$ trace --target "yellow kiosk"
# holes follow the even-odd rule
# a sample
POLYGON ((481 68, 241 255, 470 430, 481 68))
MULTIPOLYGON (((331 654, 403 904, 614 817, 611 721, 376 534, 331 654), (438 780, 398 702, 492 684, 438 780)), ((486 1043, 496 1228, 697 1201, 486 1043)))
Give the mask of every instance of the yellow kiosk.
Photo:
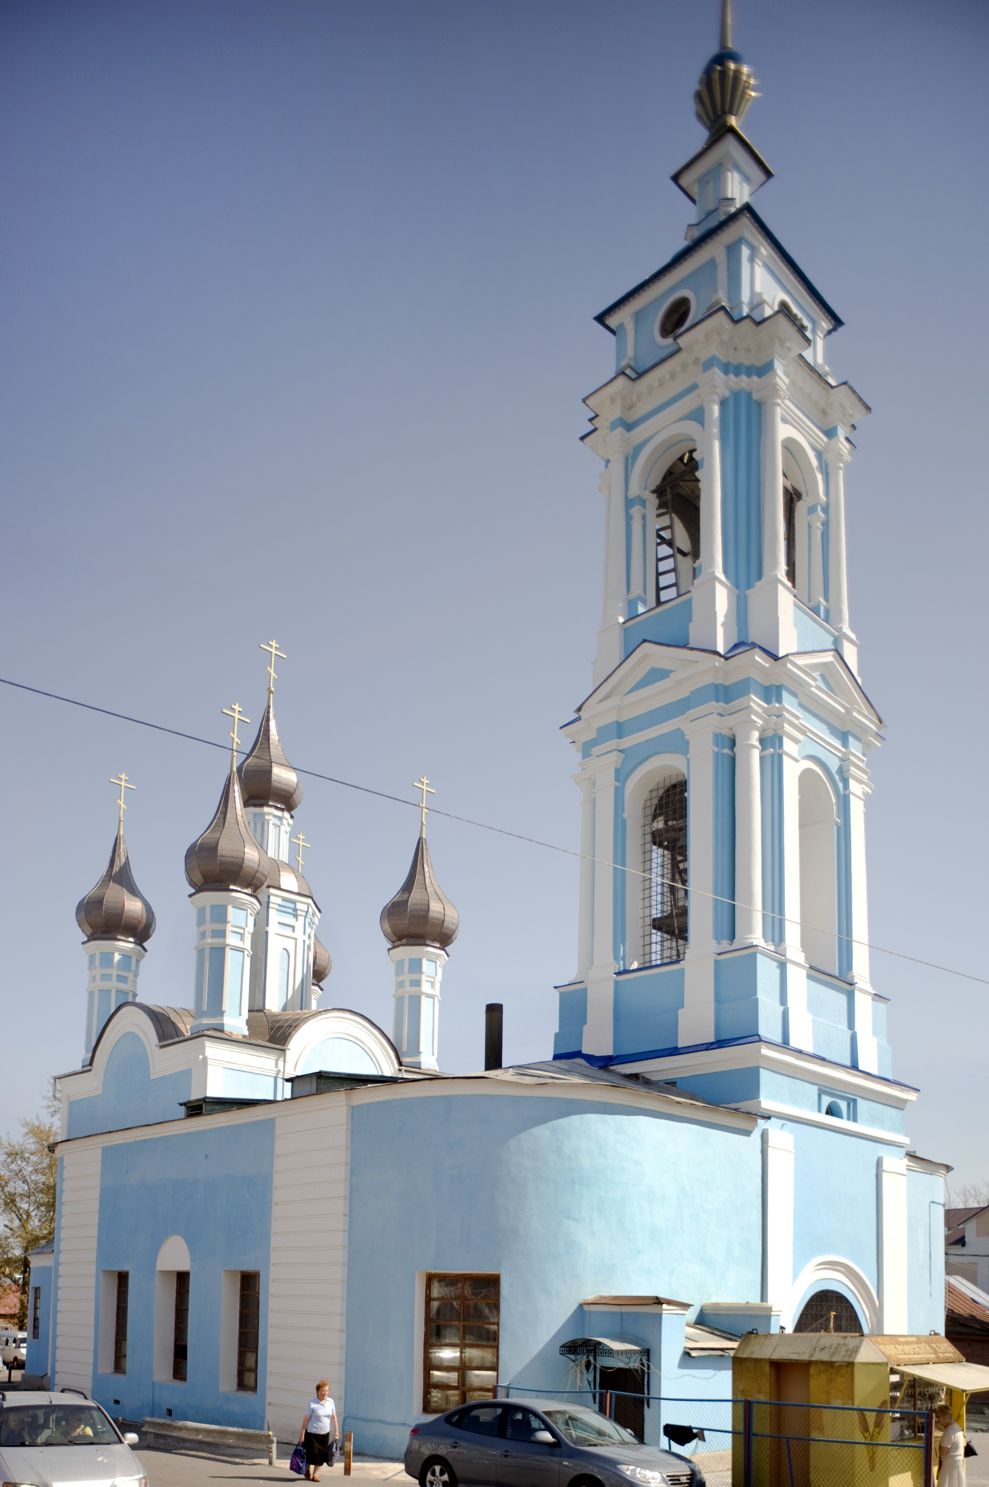
POLYGON ((946 1401, 963 1430, 968 1394, 989 1389, 989 1368, 969 1363, 943 1335, 753 1334, 742 1337, 733 1355, 733 1484, 737 1487, 916 1487, 930 1487, 933 1457, 930 1414, 937 1402, 946 1401))

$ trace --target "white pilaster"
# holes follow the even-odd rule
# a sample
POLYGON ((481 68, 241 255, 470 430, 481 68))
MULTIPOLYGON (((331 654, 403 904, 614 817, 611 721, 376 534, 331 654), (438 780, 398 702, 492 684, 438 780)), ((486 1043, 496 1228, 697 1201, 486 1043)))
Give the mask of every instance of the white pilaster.
POLYGON ((880 1330, 887 1334, 903 1334, 909 1331, 907 1212, 907 1163, 905 1158, 879 1157, 877 1164, 878 1206, 878 1260, 880 1320, 880 1330))
POLYGON ((704 718, 686 728, 689 747, 688 831, 688 940, 684 958, 684 1004, 679 1014, 678 1045, 684 1047, 712 1041, 714 1037, 714 945, 713 924, 714 902, 714 732, 721 727, 714 719, 704 718))
POLYGON ((874 1030, 874 993, 870 981, 869 936, 865 826, 865 801, 872 788, 866 765, 858 756, 850 755, 843 760, 840 769, 848 781, 847 796, 850 876, 849 895, 850 943, 844 952, 850 959, 850 977, 855 987, 853 1014, 856 1065, 861 1069, 878 1072, 878 1042, 874 1030))
POLYGON ((801 942, 801 926, 799 778, 800 764, 799 745, 802 734, 795 722, 787 717, 778 727, 782 742, 781 754, 783 850, 783 928, 784 942, 778 947, 786 956, 786 1041, 794 1047, 813 1052, 813 1025, 808 1006, 806 961, 801 942))
POLYGON ((810 567, 808 601, 810 607, 818 613, 822 612, 824 600, 823 541, 824 515, 818 510, 811 513, 808 519, 810 546, 810 567))
POLYGON ((616 750, 588 761, 587 773, 592 782, 594 807, 593 882, 592 907, 592 955, 587 977, 587 1017, 582 1045, 583 1051, 597 1054, 612 1053, 614 1037, 613 1016, 614 978, 617 968, 614 956, 614 848, 616 776, 621 756, 616 750))
POLYGON ((746 718, 735 723, 735 797, 736 811, 735 834, 735 945, 762 944, 762 842, 760 740, 759 722, 746 718))
POLYGON ((603 604, 593 676, 596 685, 620 662, 622 649, 621 628, 626 615, 626 564, 625 483, 623 450, 614 442, 609 448, 608 465, 599 478, 599 488, 605 500, 605 538, 603 604))
POLYGON ((585 980, 592 960, 594 864, 592 860, 594 835, 594 804, 593 781, 583 773, 574 776, 580 790, 580 868, 577 967, 575 980, 585 980))
POLYGON ((828 476, 829 540, 829 621, 838 634, 840 652, 852 671, 857 674, 857 640, 849 625, 847 594, 847 565, 846 554, 844 470, 851 457, 851 451, 846 440, 839 435, 830 440, 825 448, 828 476))
POLYGON ((723 559, 722 510, 723 503, 720 423, 722 399, 727 395, 727 387, 723 378, 717 373, 706 376, 703 385, 704 413, 703 454, 700 475, 701 501, 701 572, 693 587, 692 614, 690 634, 690 644, 723 652, 735 641, 734 632, 729 640, 726 633, 730 608, 731 590, 724 573, 723 559))
POLYGON ((796 650, 796 634, 793 610, 793 592, 786 578, 785 562, 782 457, 782 406, 787 390, 787 379, 774 373, 755 395, 762 406, 761 466, 762 576, 751 591, 749 603, 749 625, 751 638, 777 656, 796 650))
POLYGON ((773 1127, 766 1127, 762 1133, 763 1184, 763 1282, 762 1301, 782 1310, 788 1300, 793 1280, 793 1255, 795 1168, 795 1145, 792 1133, 773 1127))
POLYGON ((647 514, 652 498, 649 492, 638 491, 630 499, 630 551, 628 580, 627 613, 633 615, 650 606, 653 596, 649 595, 646 569, 646 536, 647 514))

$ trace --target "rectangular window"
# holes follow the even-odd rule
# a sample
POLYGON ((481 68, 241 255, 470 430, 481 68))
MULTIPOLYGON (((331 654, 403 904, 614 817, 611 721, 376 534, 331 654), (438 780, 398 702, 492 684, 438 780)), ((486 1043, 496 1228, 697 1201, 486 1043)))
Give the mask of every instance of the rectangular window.
POLYGON ((237 1348, 237 1391, 257 1392, 258 1383, 259 1310, 260 1300, 260 1277, 258 1272, 241 1272, 240 1279, 237 1348))
POLYGON ((433 1415, 469 1401, 494 1397, 497 1381, 500 1310, 500 1277, 496 1275, 468 1275, 430 1274, 426 1276, 423 1411, 433 1415))
POLYGON ((116 1272, 113 1345, 113 1373, 122 1374, 126 1373, 129 1276, 129 1272, 116 1272))
POLYGON ((32 1339, 37 1340, 40 1338, 41 1296, 41 1288, 36 1286, 32 1290, 32 1328, 31 1333, 32 1339))
POLYGON ((189 1283, 190 1277, 188 1271, 176 1271, 175 1277, 174 1318, 172 1369, 173 1380, 187 1381, 188 1353, 189 1283))

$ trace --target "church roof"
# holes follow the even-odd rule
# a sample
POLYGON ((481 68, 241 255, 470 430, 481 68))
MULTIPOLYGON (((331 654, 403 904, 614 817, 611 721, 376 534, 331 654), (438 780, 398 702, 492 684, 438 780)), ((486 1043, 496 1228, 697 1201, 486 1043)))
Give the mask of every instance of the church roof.
POLYGON ((273 708, 273 700, 270 695, 254 741, 238 768, 245 804, 249 806, 266 805, 277 806, 291 812, 297 808, 302 798, 303 790, 298 774, 289 762, 280 743, 273 708))
POLYGON ((131 870, 128 851, 121 822, 118 828, 107 866, 101 877, 76 906, 76 920, 88 940, 105 939, 132 941, 144 946, 153 934, 156 921, 151 905, 139 890, 131 870))
POLYGON ((188 848, 185 859, 185 875, 194 891, 213 889, 242 891, 254 895, 266 884, 270 869, 270 859, 250 831, 244 814, 237 772, 231 768, 214 815, 208 827, 188 848))
POLYGON ((392 946, 405 945, 434 946, 444 950, 455 940, 459 927, 459 912, 440 888, 433 869, 425 836, 421 831, 407 876, 397 892, 381 910, 380 923, 383 934, 392 946))

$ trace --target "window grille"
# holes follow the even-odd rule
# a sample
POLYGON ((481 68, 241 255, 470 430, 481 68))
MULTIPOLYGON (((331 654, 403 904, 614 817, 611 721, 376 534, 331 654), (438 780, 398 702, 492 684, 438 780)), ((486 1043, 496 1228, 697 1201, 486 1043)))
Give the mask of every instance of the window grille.
POLYGON ((32 1339, 37 1340, 40 1338, 41 1298, 41 1288, 36 1286, 32 1291, 32 1339))
POLYGON ((127 1336, 129 1277, 129 1272, 117 1272, 114 1323, 113 1362, 113 1373, 126 1374, 127 1360, 127 1336))
POLYGON ((497 1382, 500 1309, 500 1277, 496 1275, 429 1274, 426 1279, 423 1410, 431 1414, 445 1411, 465 1402, 494 1397, 497 1382))
POLYGON ((699 555, 700 527, 700 488, 695 451, 689 450, 677 458, 665 473, 656 492, 655 558, 655 603, 659 605, 669 602, 690 590, 693 584, 694 568, 699 555))
POLYGON ((790 481, 784 479, 783 490, 785 569, 787 579, 791 586, 796 588, 796 547, 797 505, 801 498, 801 494, 790 481))
POLYGON ((189 1287, 189 1271, 177 1271, 175 1276, 174 1319, 172 1374, 174 1380, 187 1381, 188 1347, 189 1287))
POLYGON ((829 1332, 862 1335, 862 1326, 855 1309, 845 1296, 833 1290, 827 1289, 818 1292, 809 1298, 794 1326, 794 1332, 805 1333, 818 1333, 829 1332))
POLYGON ((258 1383, 259 1312, 260 1306, 260 1278, 258 1272, 241 1272, 240 1277, 237 1352, 237 1391, 257 1392, 258 1383))
POLYGON ((688 939, 687 860, 687 799, 686 782, 682 775, 660 781, 649 794, 643 814, 643 962, 648 964, 680 961, 683 957, 688 939))

